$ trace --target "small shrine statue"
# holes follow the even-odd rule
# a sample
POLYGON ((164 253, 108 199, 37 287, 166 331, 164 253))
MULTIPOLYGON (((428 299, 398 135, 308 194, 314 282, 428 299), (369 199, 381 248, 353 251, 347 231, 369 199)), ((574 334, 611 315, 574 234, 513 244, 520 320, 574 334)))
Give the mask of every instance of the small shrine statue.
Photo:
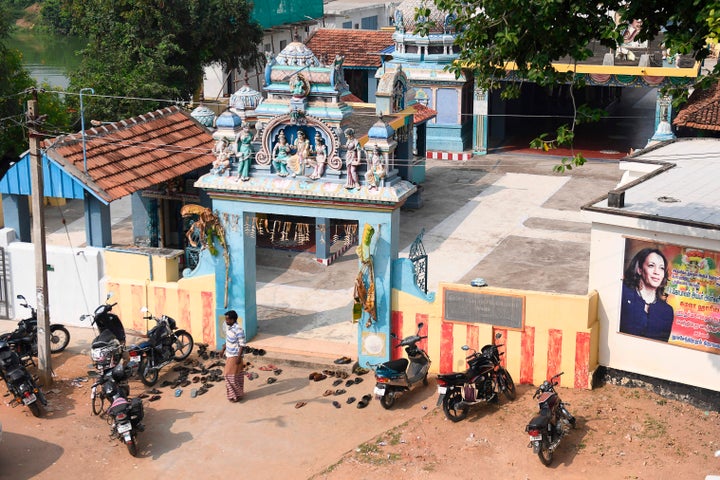
POLYGON ((315 164, 314 169, 309 178, 315 180, 321 178, 324 174, 325 167, 327 162, 327 154, 328 150, 324 140, 320 133, 316 133, 315 138, 315 164))
POLYGON ((285 177, 288 175, 287 164, 292 146, 288 143, 283 129, 279 131, 278 140, 273 149, 273 159, 272 164, 278 176, 285 177))
POLYGON ((305 131, 299 128, 293 147, 296 153, 295 154, 292 162, 293 166, 293 177, 297 175, 304 175, 307 162, 311 152, 311 148, 309 140, 306 135, 305 131))
POLYGON ((382 153, 379 145, 375 145, 373 152, 368 162, 368 166, 365 178, 368 185, 368 190, 377 190, 382 183, 386 175, 386 171, 383 154, 382 153))
POLYGON ((293 97, 303 97, 307 95, 307 87, 305 79, 302 74, 298 74, 290 81, 290 86, 293 97))
POLYGON ((213 162, 211 172, 218 175, 222 175, 230 167, 230 159, 231 153, 228 140, 223 138, 217 140, 213 148, 212 153, 217 157, 213 162))
POLYGON ((354 130, 349 128, 344 132, 347 140, 345 145, 346 151, 345 157, 347 173, 347 180, 345 186, 348 189, 356 188, 360 187, 357 170, 361 163, 361 154, 362 150, 358 141, 354 136, 354 130))
POLYGON ((249 125, 244 124, 241 131, 236 138, 236 148, 238 163, 238 179, 242 181, 249 181, 249 170, 252 159, 253 152, 251 144, 253 137, 250 131, 249 125))

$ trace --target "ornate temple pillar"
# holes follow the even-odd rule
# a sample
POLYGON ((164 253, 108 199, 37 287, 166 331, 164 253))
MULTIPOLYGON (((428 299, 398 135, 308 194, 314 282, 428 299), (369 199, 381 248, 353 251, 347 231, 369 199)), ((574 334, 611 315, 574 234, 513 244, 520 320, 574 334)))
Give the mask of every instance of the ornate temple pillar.
POLYGON ((656 104, 655 123, 654 135, 648 140, 648 146, 652 144, 675 139, 676 137, 672 130, 671 120, 672 116, 672 97, 663 95, 658 89, 656 104))
POLYGON ((488 93, 486 90, 475 88, 474 91, 473 114, 473 154, 479 155, 483 155, 487 154, 488 126, 487 118, 488 114, 488 93))

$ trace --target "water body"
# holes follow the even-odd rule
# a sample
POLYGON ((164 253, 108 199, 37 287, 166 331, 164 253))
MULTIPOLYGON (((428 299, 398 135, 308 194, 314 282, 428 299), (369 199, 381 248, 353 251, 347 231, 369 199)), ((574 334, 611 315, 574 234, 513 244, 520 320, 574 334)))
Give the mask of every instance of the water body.
POLYGON ((61 87, 65 90, 68 86, 69 80, 66 75, 80 64, 79 52, 85 45, 85 40, 76 37, 60 36, 21 29, 15 31, 7 41, 7 46, 18 50, 22 53, 24 66, 40 86, 44 81, 53 86, 61 87))

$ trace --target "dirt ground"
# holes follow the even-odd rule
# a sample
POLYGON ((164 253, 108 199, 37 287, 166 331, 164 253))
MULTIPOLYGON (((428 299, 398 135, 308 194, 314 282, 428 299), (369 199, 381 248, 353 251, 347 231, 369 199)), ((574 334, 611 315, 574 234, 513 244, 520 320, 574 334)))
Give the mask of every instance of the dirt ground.
POLYGON ((710 474, 720 474, 720 458, 714 458, 715 451, 720 449, 720 418, 717 412, 701 410, 680 402, 666 399, 646 390, 612 385, 607 385, 592 391, 558 390, 562 399, 570 404, 569 409, 577 418, 577 428, 564 438, 550 467, 543 466, 529 447, 524 426, 537 410, 532 399, 534 386, 519 386, 517 398, 513 403, 503 399, 497 407, 488 405, 476 407, 465 421, 453 423, 445 419, 441 408, 435 408, 419 420, 388 431, 361 445, 314 478, 319 479, 371 479, 379 477, 406 479, 426 478, 435 479, 481 478, 494 479, 534 479, 543 478, 572 479, 604 478, 611 479, 701 479, 710 474))
MULTIPOLYGON (((452 424, 436 406, 435 382, 398 400, 393 410, 385 411, 375 399, 362 411, 346 401, 350 395, 358 399, 373 388, 371 375, 339 396, 323 396, 323 392, 346 386, 332 387, 332 377, 320 382, 307 381, 308 369, 286 366, 271 386, 264 381, 273 374, 259 369, 263 362, 256 362, 253 369, 261 378, 246 383, 247 397, 243 404, 227 406, 221 381, 203 397, 190 398, 188 386, 181 397, 175 399, 172 387, 162 387, 162 400, 145 403, 147 430, 139 435, 141 456, 132 459, 119 441, 107 437, 109 429, 104 420, 90 414, 89 382, 73 380, 87 377, 89 357, 68 352, 54 357, 57 377, 48 394, 50 405, 44 418, 34 418, 26 408, 0 405, 3 436, 0 446, 0 479, 96 478, 98 474, 115 479, 131 470, 147 478, 159 478, 173 472, 182 477, 222 474, 239 462, 253 478, 371 479, 462 478, 532 479, 543 478, 580 479, 595 478, 624 479, 701 479, 710 474, 720 474, 720 459, 713 456, 720 447, 720 416, 641 389, 607 385, 592 391, 558 390, 578 420, 578 426, 563 441, 550 468, 544 467, 528 447, 524 425, 536 412, 531 386, 519 385, 516 401, 474 407, 466 420, 452 424), (307 403, 301 409, 294 408, 300 400, 307 403), (238 411, 228 417, 228 407, 238 411)), ((171 367, 166 367, 160 381, 177 378, 171 367)), ((148 390, 134 381, 130 390, 135 394, 148 390)))

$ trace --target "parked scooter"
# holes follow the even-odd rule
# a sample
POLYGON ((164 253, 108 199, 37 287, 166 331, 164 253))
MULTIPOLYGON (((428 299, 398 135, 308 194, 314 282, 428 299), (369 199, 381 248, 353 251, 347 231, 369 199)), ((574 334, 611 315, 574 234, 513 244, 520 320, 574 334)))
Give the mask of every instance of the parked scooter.
POLYGON ((185 330, 178 330, 174 319, 165 315, 156 317, 149 313, 147 308, 143 307, 142 312, 147 314, 143 319, 156 321, 156 325, 148 332, 148 340, 143 342, 139 345, 132 345, 129 350, 131 357, 140 356, 139 372, 142 383, 148 386, 153 386, 159 378, 159 370, 173 361, 181 361, 187 358, 193 349, 194 343, 192 336, 185 330))
MULTIPOLYGON (((38 356, 37 325, 37 310, 28 303, 23 295, 17 295, 17 299, 21 300, 20 306, 30 309, 31 313, 30 317, 20 320, 16 329, 12 332, 0 335, 0 340, 4 340, 8 342, 13 350, 17 353, 24 365, 35 365, 33 358, 38 356)), ((69 343, 70 339, 69 331, 62 324, 50 324, 50 349, 51 353, 58 353, 63 351, 69 343)))
MULTIPOLYGON (((81 316, 81 322, 90 318, 92 326, 98 328, 98 334, 93 340, 91 344, 91 357, 95 367, 101 375, 106 371, 111 369, 121 362, 125 349, 126 334, 123 324, 117 315, 112 312, 112 308, 117 304, 107 302, 113 295, 110 293, 107 298, 106 303, 100 305, 95 309, 94 313, 81 316)), ((95 414, 100 414, 94 410, 95 414)))
POLYGON ((107 399, 110 405, 106 412, 108 423, 111 427, 111 437, 118 438, 125 443, 130 454, 134 457, 138 455, 137 433, 144 431, 144 426, 141 422, 144 416, 143 402, 140 398, 128 399, 129 393, 127 386, 129 377, 132 373, 131 369, 119 362, 114 368, 106 370, 92 386, 93 398, 93 410, 95 410, 95 398, 107 399), (95 395, 96 391, 100 395, 95 395))
MULTIPOLYGON (((425 324, 421 322, 418 326, 418 333, 401 340, 397 347, 404 347, 408 358, 403 358, 378 364, 367 364, 374 369, 376 384, 373 392, 384 408, 389 410, 394 405, 397 397, 404 393, 412 390, 420 384, 427 386, 428 382, 427 377, 431 362, 427 353, 416 345, 428 336, 420 336, 420 331, 425 324)), ((391 334, 393 339, 397 339, 397 335, 391 334)))
POLYGON ((17 353, 14 352, 8 342, 0 339, 0 376, 5 382, 9 393, 13 396, 13 401, 12 406, 26 405, 35 417, 40 417, 42 413, 40 405, 48 405, 43 393, 33 377, 29 374, 17 353))
MULTIPOLYGON (((457 372, 438 375, 437 380, 439 395, 437 405, 442 404, 444 412, 447 418, 454 422, 459 422, 467 417, 470 406, 485 403, 496 403, 498 399, 498 393, 502 392, 506 398, 513 401, 516 397, 515 385, 511 376, 500 364, 500 357, 505 352, 499 352, 498 348, 504 345, 484 345, 479 353, 474 350, 472 354, 466 357, 469 368, 464 372, 457 372)), ((473 350, 466 345, 462 345, 462 351, 473 350)), ((497 333, 495 339, 501 338, 501 334, 497 333)))
POLYGON ((538 416, 534 417, 526 427, 526 431, 530 436, 530 442, 527 448, 533 448, 533 453, 537 454, 540 460, 546 467, 552 463, 554 452, 558 447, 562 438, 569 433, 570 429, 575 427, 576 419, 569 412, 554 388, 558 383, 557 379, 565 372, 560 372, 542 383, 533 395, 533 399, 537 399, 540 411, 538 416))

